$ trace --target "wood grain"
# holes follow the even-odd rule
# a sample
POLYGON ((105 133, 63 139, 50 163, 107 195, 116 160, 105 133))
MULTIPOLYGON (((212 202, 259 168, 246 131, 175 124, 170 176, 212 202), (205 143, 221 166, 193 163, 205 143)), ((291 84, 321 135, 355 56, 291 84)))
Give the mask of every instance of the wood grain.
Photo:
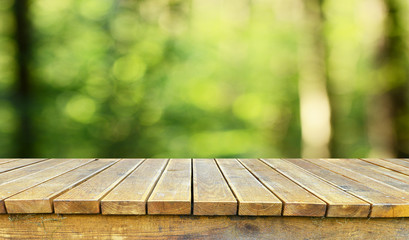
POLYGON ((170 159, 166 168, 148 200, 148 214, 191 214, 191 180, 192 174, 191 159, 170 159))
POLYGON ((409 193, 403 189, 407 189, 405 188, 401 189, 400 186, 404 186, 405 184, 387 176, 375 173, 370 173, 365 170, 366 169, 358 168, 351 161, 347 160, 343 161, 339 161, 339 159, 306 159, 332 171, 336 172, 354 180, 363 183, 365 185, 383 193, 387 196, 391 196, 399 198, 405 200, 409 200, 409 193), (366 175, 364 175, 369 173, 370 177, 366 175), (385 182, 381 181, 386 178, 385 182), (360 169, 364 172, 359 172, 360 169), (353 168, 355 170, 349 170, 353 168), (346 167, 347 165, 348 169, 346 167))
POLYGON ((343 190, 368 202, 371 203, 371 210, 370 217, 407 217, 409 212, 408 211, 408 202, 401 199, 390 196, 369 187, 365 183, 361 183, 326 169, 320 166, 308 161, 299 159, 289 159, 288 161, 297 165, 321 178, 343 190))
POLYGON ((0 239, 34 240, 41 239, 149 239, 157 240, 178 239, 242 240, 255 239, 371 239, 407 239, 409 235, 409 218, 390 219, 324 218, 289 217, 272 217, 204 216, 120 216, 36 214, 37 215, 0 215, 0 239))
POLYGON ((283 201, 284 205, 283 212, 283 216, 325 216, 327 204, 300 186, 259 160, 255 159, 239 159, 242 164, 251 172, 255 175, 257 179, 261 182, 283 201))
POLYGON ((403 166, 409 168, 409 163, 408 159, 402 159, 390 158, 386 158, 381 160, 387 161, 393 163, 397 165, 403 166))
MULTIPOLYGON (((358 171, 363 174, 369 177, 373 178, 401 189, 409 190, 409 176, 403 173, 386 168, 380 165, 374 164, 374 161, 369 162, 357 159, 343 159, 343 163, 337 160, 336 161, 341 163, 343 167, 348 163, 348 169, 354 171, 358 171)), ((394 164, 389 162, 383 161, 388 166, 392 168, 394 164)), ((405 169, 407 168, 396 165, 396 169, 400 167, 405 169)), ((383 163, 381 162, 375 161, 378 163, 383 163)))
POLYGON ((0 174, 11 170, 16 169, 29 165, 40 162, 46 160, 44 159, 19 159, 21 160, 8 162, 0 165, 0 174))
POLYGON ((56 177, 64 173, 72 170, 88 163, 95 160, 84 160, 78 159, 80 160, 72 160, 62 164, 56 166, 46 171, 41 171, 37 173, 26 176, 17 180, 0 185, 0 213, 5 213, 6 211, 4 203, 5 199, 25 190, 35 186, 41 183, 56 177))
POLYGON ((369 214, 370 204, 338 188, 315 176, 303 169, 283 159, 263 159, 263 161, 296 183, 326 202, 328 204, 326 216, 329 217, 367 217, 369 214))
POLYGON ((147 213, 146 208, 147 200, 165 167, 169 159, 146 159, 142 164, 101 200, 101 208, 102 214, 110 214, 139 215, 143 215, 147 213))
POLYGON ((377 180, 403 190, 409 191, 409 176, 372 164, 361 160, 355 159, 329 159, 328 162, 330 162, 354 172, 359 172, 361 176, 360 177, 367 180, 367 177, 377 180))
POLYGON ((373 159, 375 158, 367 159, 362 158, 360 160, 376 165, 395 171, 402 174, 409 175, 409 168, 400 165, 386 160, 380 159, 373 159))
POLYGON ((0 212, 19 213, 64 213, 87 214, 124 215, 167 214, 192 215, 291 216, 322 216, 333 217, 374 217, 378 218, 399 217, 409 217, 409 177, 406 164, 409 160, 403 159, 222 159, 97 159, 48 159, 34 162, 41 159, 0 159, 0 167, 4 172, 0 173, 0 212))
POLYGON ((13 196, 5 200, 6 209, 8 213, 53 213, 53 205, 52 200, 61 194, 73 187, 110 166, 116 162, 112 160, 97 160, 54 178, 29 189, 13 196))
POLYGON ((193 159, 193 182, 194 200, 193 215, 237 215, 237 201, 234 196, 220 171, 214 159, 193 159))
POLYGON ((20 159, 6 159, 2 158, 1 160, 0 158, 0 165, 6 163, 13 161, 22 160, 20 159))
POLYGON ((215 159, 235 195, 239 203, 238 210, 238 215, 255 216, 261 215, 268 216, 277 216, 281 215, 282 209, 282 202, 262 184, 241 164, 235 159, 215 159))
POLYGON ((5 182, 10 182, 23 177, 42 171, 53 168, 53 167, 66 162, 71 161, 70 159, 50 159, 31 165, 27 166, 7 172, 0 174, 0 185, 7 183, 5 182))
POLYGON ((67 192, 54 199, 54 213, 71 214, 93 214, 100 213, 100 200, 121 181, 133 171, 138 165, 142 163, 143 159, 125 159, 127 160, 122 160, 90 179, 84 182, 67 192))

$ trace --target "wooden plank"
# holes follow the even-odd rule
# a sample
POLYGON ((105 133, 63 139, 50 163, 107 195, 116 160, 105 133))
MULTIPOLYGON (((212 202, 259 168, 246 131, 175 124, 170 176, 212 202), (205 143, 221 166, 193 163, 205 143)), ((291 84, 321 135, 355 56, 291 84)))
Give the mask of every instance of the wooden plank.
POLYGON ((364 169, 369 175, 367 176, 371 176, 374 174, 379 174, 386 175, 388 180, 391 178, 395 179, 394 181, 400 184, 402 182, 406 183, 405 187, 409 189, 409 185, 407 185, 409 182, 409 176, 404 173, 409 174, 409 169, 389 162, 378 159, 373 159, 366 161, 362 159, 345 159, 346 162, 354 162, 350 165, 358 169, 364 169))
POLYGON ((385 158, 381 160, 387 161, 401 166, 403 166, 409 168, 409 163, 408 159, 403 159, 389 158, 385 158))
POLYGON ((146 214, 146 208, 147 200, 157 182, 163 171, 169 159, 146 159, 138 168, 127 177, 117 186, 101 200, 101 208, 102 214, 114 214, 137 215, 142 215, 146 214))
POLYGON ((306 159, 327 169, 364 184, 369 187, 383 193, 387 196, 392 196, 390 197, 398 198, 404 201, 409 201, 409 194, 405 191, 390 185, 383 182, 367 176, 360 172, 354 171, 342 166, 345 163, 340 163, 340 161, 331 161, 337 159, 306 159))
POLYGON ((54 178, 29 189, 13 196, 5 200, 5 204, 7 213, 53 213, 53 207, 52 200, 66 191, 114 164, 117 161, 111 160, 97 160, 54 178))
POLYGON ((371 203, 371 210, 370 217, 409 217, 409 203, 401 199, 390 196, 385 195, 385 194, 374 189, 368 187, 364 184, 351 179, 326 169, 322 167, 311 162, 300 159, 289 159, 286 160, 301 167, 332 184, 362 199, 371 203))
POLYGON ((256 216, 260 215, 269 216, 277 216, 282 214, 282 202, 261 183, 241 164, 235 159, 215 159, 237 199, 239 203, 238 208, 238 214, 241 215, 256 216))
POLYGON ((44 161, 34 164, 17 169, 7 172, 0 174, 0 185, 13 181, 17 179, 25 177, 31 174, 33 174, 42 171, 52 169, 53 167, 66 162, 71 161, 70 159, 49 159, 44 161))
POLYGON ((27 176, 11 182, 7 182, 6 184, 0 185, 0 213, 6 213, 4 202, 5 199, 14 195, 48 180, 56 177, 64 173, 79 167, 90 162, 95 160, 74 159, 62 164, 56 166, 46 171, 41 171, 37 173, 33 174, 27 176))
POLYGON ((148 214, 191 214, 191 179, 192 175, 191 170, 191 159, 170 159, 166 168, 148 200, 148 214))
POLYGON ((326 218, 292 217, 254 217, 224 216, 156 216, 147 215, 143 216, 118 216, 38 214, 34 215, 0 215, 0 239, 34 240, 53 239, 148 239, 156 240, 183 239, 237 240, 260 239, 360 239, 407 239, 409 235, 409 218, 392 219, 326 218))
POLYGON ((401 173, 407 175, 409 175, 409 168, 400 165, 386 160, 381 159, 369 158, 363 158, 359 160, 361 160, 378 166, 401 173))
POLYGON ((54 209, 55 213, 68 214, 91 214, 100 213, 100 200, 112 189, 135 169, 138 165, 142 163, 143 159, 127 159, 120 161, 111 167, 65 193, 54 199, 54 209))
MULTIPOLYGON (((311 160, 307 160, 317 162, 317 164, 324 164, 329 167, 336 168, 337 172, 346 176, 366 184, 366 185, 383 192, 386 194, 392 194, 393 196, 404 197, 406 194, 409 200, 409 196, 406 191, 409 191, 409 184, 406 183, 386 175, 384 175, 382 170, 373 170, 374 165, 365 167, 360 166, 358 160, 354 159, 317 159, 311 160)), ((383 169, 385 173, 388 169, 383 169)), ((401 175, 402 177, 406 177, 405 175, 401 175)))
POLYGON ((194 194, 193 215, 235 215, 237 212, 237 201, 234 196, 220 171, 214 159, 193 159, 193 188, 194 194))
POLYGON ((6 163, 19 160, 21 159, 7 159, 3 158, 1 159, 0 160, 0 165, 6 163))
POLYGON ((238 159, 248 170, 254 174, 256 178, 260 181, 278 197, 284 202, 283 212, 283 216, 325 216, 327 204, 289 179, 259 160, 255 159, 238 159))
POLYGON ((390 161, 378 158, 360 158, 360 160, 376 165, 387 169, 407 175, 409 175, 409 168, 407 167, 402 166, 402 165, 391 162, 390 161))
POLYGON ((326 217, 367 217, 369 214, 370 204, 336 187, 313 175, 309 172, 283 159, 262 159, 263 161, 276 170, 312 193, 316 196, 328 203, 326 217))
POLYGON ((0 174, 6 172, 16 169, 33 164, 46 160, 44 159, 19 159, 21 160, 8 162, 0 165, 0 174))

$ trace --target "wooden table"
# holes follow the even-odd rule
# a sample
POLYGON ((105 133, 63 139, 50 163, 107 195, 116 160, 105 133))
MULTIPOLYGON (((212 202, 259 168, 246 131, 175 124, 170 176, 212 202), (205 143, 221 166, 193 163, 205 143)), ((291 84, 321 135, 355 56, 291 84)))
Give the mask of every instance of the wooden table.
POLYGON ((273 239, 362 238, 405 239, 409 237, 409 201, 409 160, 405 159, 0 159, 0 238, 23 239, 66 238, 151 239, 273 239))

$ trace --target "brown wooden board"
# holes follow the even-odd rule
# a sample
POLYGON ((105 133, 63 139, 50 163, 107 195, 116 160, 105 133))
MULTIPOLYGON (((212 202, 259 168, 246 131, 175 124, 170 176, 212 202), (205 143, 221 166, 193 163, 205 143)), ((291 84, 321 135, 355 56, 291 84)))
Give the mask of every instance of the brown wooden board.
POLYGON ((169 159, 146 159, 138 168, 127 177, 117 186, 101 200, 101 208, 102 214, 142 215, 147 214, 146 208, 147 200, 164 169, 169 159))
POLYGON ((27 166, 0 174, 0 185, 4 184, 4 183, 13 181, 20 178, 25 177, 31 174, 32 174, 49 169, 50 169, 60 164, 62 164, 66 162, 71 161, 71 159, 51 159, 27 166))
POLYGON ((364 183, 358 182, 349 178, 331 171, 313 163, 312 162, 300 159, 288 159, 288 161, 301 167, 332 184, 343 190, 356 196, 370 203, 371 203, 371 210, 370 217, 407 217, 409 213, 409 203, 399 198, 389 196, 383 193, 369 187, 364 183))
MULTIPOLYGON (((376 165, 395 171, 402 174, 409 175, 409 168, 387 160, 380 159, 376 159, 370 158, 372 159, 360 159, 360 160, 376 165)), ((365 166, 367 166, 366 164, 365 166)), ((409 164, 408 165, 409 167, 409 164)))
POLYGON ((367 177, 371 178, 384 183, 409 192, 409 176, 406 175, 371 163, 357 159, 329 159, 328 162, 334 163, 337 165, 348 169, 348 170, 360 173, 362 179, 367 181, 367 177))
POLYGON ((238 215, 257 216, 263 215, 266 216, 279 216, 282 212, 282 201, 278 198, 253 176, 240 162, 235 159, 216 159, 217 163, 236 197, 239 203, 238 210, 238 215))
POLYGON ((355 217, 409 217, 409 180, 407 159, 170 159, 0 159, 0 169, 4 169, 0 176, 0 213, 20 213, 102 214, 109 215, 177 215, 252 216, 355 217))
POLYGON ((0 165, 6 163, 13 161, 22 160, 20 159, 6 159, 2 158, 4 159, 0 159, 0 165))
POLYGON ((141 159, 128 159, 119 161, 105 170, 96 175, 56 198, 54 200, 54 213, 73 214, 91 214, 100 213, 100 203, 101 199, 136 168, 143 160, 141 159))
POLYGON ((255 159, 240 159, 244 166, 260 181, 284 202, 283 215, 285 216, 325 216, 326 210, 326 203, 297 184, 259 160, 255 159))
POLYGON ((409 235, 409 218, 388 219, 334 218, 288 217, 253 217, 231 216, 148 216, 115 216, 93 215, 68 215, 48 214, 20 215, 0 215, 0 239, 36 240, 51 239, 131 239, 162 240, 177 239, 226 240, 281 239, 285 240, 306 239, 407 239, 409 235))
POLYGON ((26 166, 40 162, 46 160, 44 159, 21 159, 17 161, 15 161, 7 162, 0 165, 0 174, 6 172, 26 166))
POLYGON ((330 170, 336 172, 354 180, 362 183, 385 194, 387 196, 391 196, 406 200, 409 200, 409 193, 405 189, 407 188, 399 188, 405 186, 406 184, 397 180, 376 172, 371 172, 370 170, 360 167, 358 168, 352 161, 344 159, 340 160, 341 159, 307 159, 307 160, 330 170))
POLYGON ((191 194, 192 182, 191 184, 192 172, 191 159, 170 159, 168 164, 152 193, 148 200, 147 206, 148 208, 148 214, 180 214, 182 215, 191 214, 191 194))
POLYGON ((193 215, 237 215, 237 201, 230 189, 219 169, 214 159, 193 159, 193 191, 194 200, 193 215))
POLYGON ((283 159, 263 159, 265 162, 276 170, 292 180, 323 200, 328 204, 326 216, 329 217, 367 217, 370 212, 370 204, 338 188, 313 175, 309 172, 283 159))
POLYGON ((5 199, 41 183, 56 177, 64 173, 72 170, 95 160, 84 160, 78 159, 80 160, 72 160, 56 166, 51 169, 46 169, 48 170, 38 172, 16 180, 11 182, 8 182, 0 186, 0 213, 5 213, 6 211, 4 203, 5 199))
POLYGON ((390 158, 386 158, 381 160, 387 161, 393 163, 397 165, 399 165, 409 168, 409 159, 402 159, 390 158))
POLYGON ((15 195, 5 200, 6 209, 8 213, 53 213, 53 205, 52 201, 58 196, 66 191, 110 166, 116 162, 112 160, 97 160, 66 173, 15 195))

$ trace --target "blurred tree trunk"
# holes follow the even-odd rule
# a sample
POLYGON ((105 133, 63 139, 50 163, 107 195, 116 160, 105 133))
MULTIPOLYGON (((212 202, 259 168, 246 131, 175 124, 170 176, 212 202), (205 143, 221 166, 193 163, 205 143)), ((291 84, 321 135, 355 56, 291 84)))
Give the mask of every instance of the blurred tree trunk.
POLYGON ((408 60, 406 55, 405 36, 404 26, 407 23, 402 20, 403 14, 408 14, 401 11, 400 0, 384 0, 385 18, 383 33, 383 38, 377 52, 376 60, 375 64, 376 84, 382 88, 371 98, 368 112, 369 130, 370 141, 373 149, 371 155, 379 157, 409 157, 409 132, 408 91, 409 72, 408 69, 408 60))
POLYGON ((14 14, 16 25, 15 30, 16 54, 17 65, 16 78, 14 97, 15 107, 17 111, 18 117, 15 146, 15 156, 20 157, 33 157, 33 152, 32 125, 30 113, 31 95, 29 66, 31 51, 30 46, 31 40, 30 31, 29 10, 30 0, 17 0, 14 4, 14 14))
POLYGON ((330 122, 331 111, 327 88, 327 50, 324 31, 323 0, 311 0, 307 1, 303 1, 304 5, 303 30, 301 37, 300 60, 299 68, 300 72, 299 84, 300 104, 300 111, 302 135, 302 153, 303 157, 330 157, 329 147, 331 132, 331 120, 330 122))

